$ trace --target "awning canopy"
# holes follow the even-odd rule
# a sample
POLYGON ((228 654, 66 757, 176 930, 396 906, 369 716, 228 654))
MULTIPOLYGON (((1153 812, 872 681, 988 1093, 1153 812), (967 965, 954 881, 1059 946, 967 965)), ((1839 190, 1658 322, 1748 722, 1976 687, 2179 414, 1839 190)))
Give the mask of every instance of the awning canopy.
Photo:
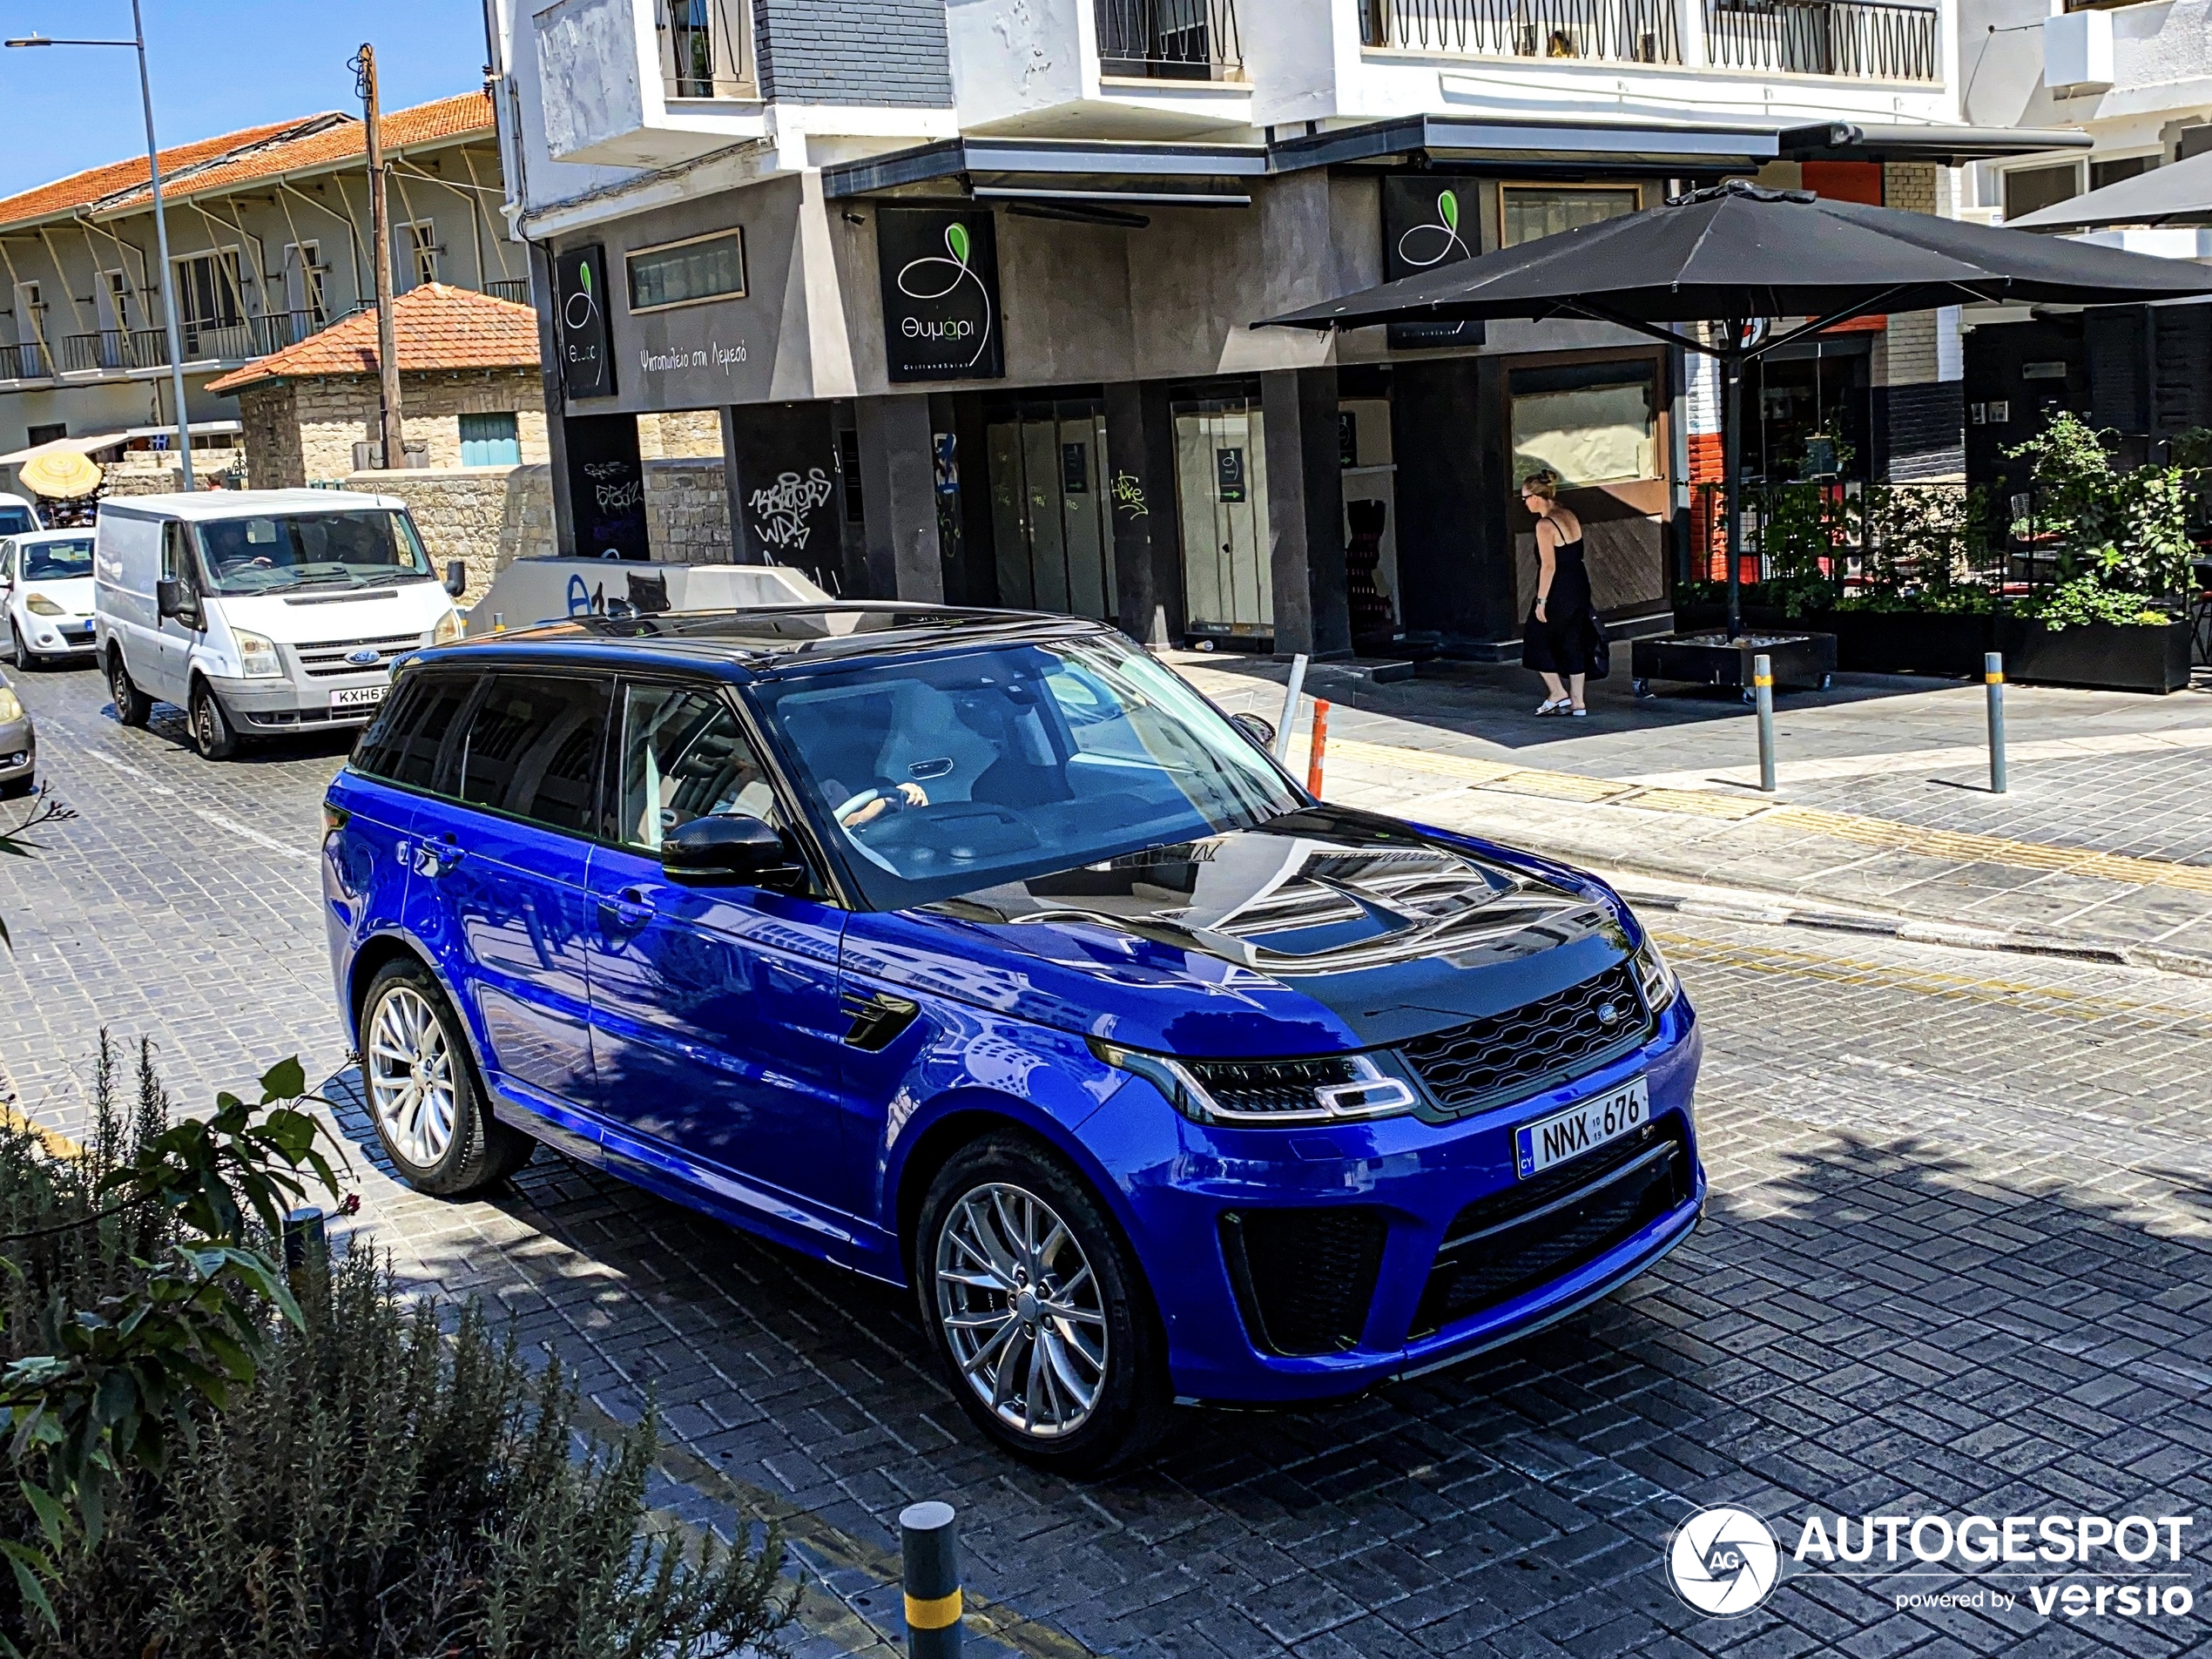
MULTIPOLYGON (((88 455, 119 447, 139 438, 174 437, 174 424, 137 427, 106 433, 64 437, 0 455, 0 466, 19 466, 46 454, 64 453, 88 455)), ((193 438, 242 433, 242 421, 233 418, 191 421, 189 430, 193 438)))
POLYGON ((1683 174, 1752 171, 1781 155, 1777 130, 1723 125, 1678 125, 1585 119, 1450 117, 1432 115, 1400 118, 1279 139, 1267 151, 1271 172, 1286 172, 1314 167, 1418 162, 1494 163, 1544 171, 1563 167, 1683 174))
POLYGON ((1264 145, 968 138, 949 140, 823 169, 825 196, 835 199, 920 191, 949 183, 959 186, 964 199, 1073 210, 1123 206, 1244 206, 1250 204, 1250 181, 1270 172, 1268 152, 1264 145))
POLYGON ((2212 152, 2148 171, 2006 222, 2013 229, 2062 230, 2200 222, 2212 223, 2212 152))
POLYGON ((1795 160, 1845 160, 1937 163, 1947 165, 2054 151, 2090 149, 2094 139, 2080 130, 1831 122, 1784 129, 1778 136, 1782 158, 1795 160))

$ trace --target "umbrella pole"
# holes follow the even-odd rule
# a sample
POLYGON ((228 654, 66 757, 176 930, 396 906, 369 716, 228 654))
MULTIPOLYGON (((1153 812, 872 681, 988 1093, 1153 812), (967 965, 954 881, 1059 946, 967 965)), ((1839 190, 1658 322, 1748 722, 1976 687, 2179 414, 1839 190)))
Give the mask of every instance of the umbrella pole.
MULTIPOLYGON (((1726 500, 1725 543, 1727 563, 1727 633, 1731 642, 1742 635, 1741 556, 1741 515, 1743 430, 1744 419, 1741 390, 1743 359, 1733 351, 1721 359, 1723 379, 1723 469, 1726 500)), ((1741 338, 1740 324, 1728 323, 1731 341, 1741 338)))

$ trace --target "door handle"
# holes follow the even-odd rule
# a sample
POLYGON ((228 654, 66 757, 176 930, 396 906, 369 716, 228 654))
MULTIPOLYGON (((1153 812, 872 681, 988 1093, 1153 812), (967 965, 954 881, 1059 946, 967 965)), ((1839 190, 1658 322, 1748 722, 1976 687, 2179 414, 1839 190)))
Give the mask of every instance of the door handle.
POLYGON ((428 878, 437 878, 447 873, 465 856, 465 850, 455 843, 452 836, 448 834, 437 842, 426 840, 418 844, 415 851, 414 867, 415 873, 428 878))
POLYGON ((599 899, 597 907, 603 927, 611 931, 634 932, 646 925, 652 918, 654 912, 648 890, 639 885, 621 888, 610 898, 599 899))

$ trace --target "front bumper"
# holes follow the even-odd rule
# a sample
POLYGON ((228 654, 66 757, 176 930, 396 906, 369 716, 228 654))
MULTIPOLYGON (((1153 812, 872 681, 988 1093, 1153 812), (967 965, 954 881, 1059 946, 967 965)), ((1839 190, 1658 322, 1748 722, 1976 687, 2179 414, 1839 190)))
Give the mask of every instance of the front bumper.
POLYGON ((94 618, 67 617, 52 619, 25 612, 19 623, 29 647, 44 656, 55 657, 91 653, 97 648, 94 618))
POLYGON ((1330 1398, 1460 1360, 1564 1318, 1640 1274, 1689 1235, 1706 1197, 1690 1108, 1702 1048, 1688 999, 1678 997, 1648 1043, 1573 1083, 1443 1126, 1409 1116, 1305 1131, 1224 1130, 1189 1123, 1142 1080, 1134 1081, 1084 1127, 1084 1139, 1123 1176, 1123 1192, 1136 1216, 1132 1236, 1166 1328, 1175 1391, 1184 1400, 1260 1404, 1330 1398), (1651 1116, 1635 1135, 1555 1167, 1551 1184, 1516 1182, 1513 1150, 1514 1128, 1622 1084, 1645 1076, 1651 1116), (1485 1238, 1447 1251, 1473 1230, 1485 1238), (1269 1326, 1293 1326, 1287 1342, 1269 1326))
POLYGON ((0 784, 12 784, 29 777, 35 772, 37 761, 35 732, 32 722, 27 718, 0 725, 0 784))
POLYGON ((234 721, 242 728, 257 732, 280 732, 365 725, 374 718, 381 705, 341 707, 331 706, 331 691, 389 685, 388 670, 300 685, 288 678, 210 678, 209 683, 234 721))

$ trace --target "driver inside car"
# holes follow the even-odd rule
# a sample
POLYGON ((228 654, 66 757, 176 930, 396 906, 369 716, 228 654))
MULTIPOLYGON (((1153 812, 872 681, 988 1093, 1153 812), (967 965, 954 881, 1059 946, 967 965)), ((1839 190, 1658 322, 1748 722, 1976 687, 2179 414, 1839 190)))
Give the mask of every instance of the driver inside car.
POLYGON ((833 813, 840 826, 849 831, 860 829, 895 813, 929 805, 929 797, 921 785, 912 782, 877 785, 847 796, 844 786, 833 779, 827 781, 827 793, 845 797, 833 813))

